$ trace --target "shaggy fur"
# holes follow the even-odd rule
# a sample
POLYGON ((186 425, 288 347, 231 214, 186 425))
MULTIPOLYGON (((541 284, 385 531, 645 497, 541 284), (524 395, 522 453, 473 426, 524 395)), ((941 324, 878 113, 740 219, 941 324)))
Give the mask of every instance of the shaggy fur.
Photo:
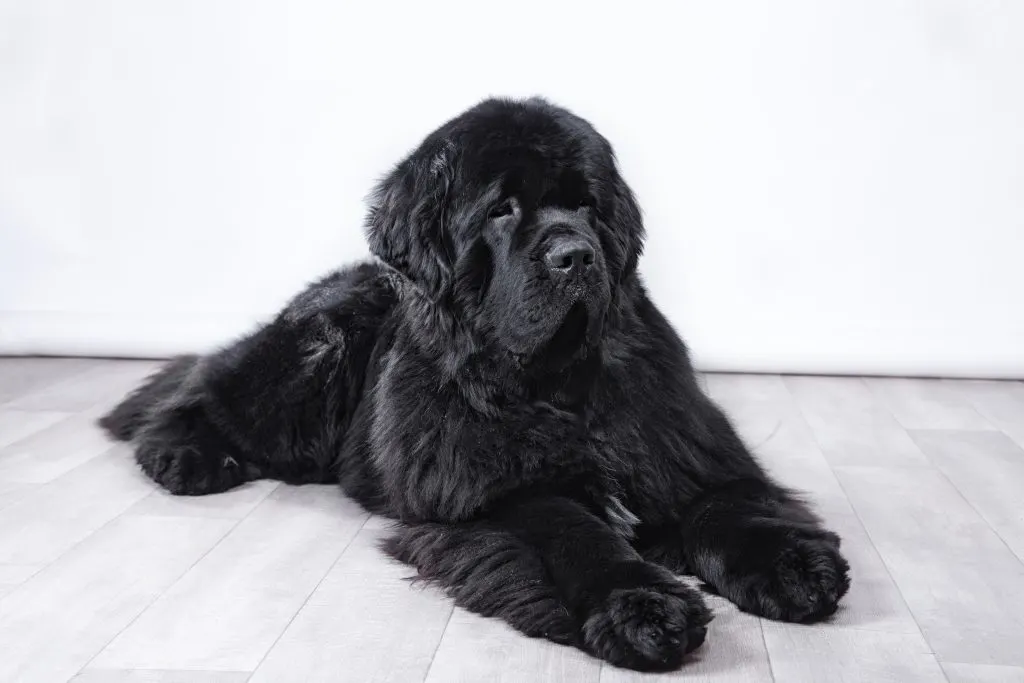
POLYGON ((794 494, 768 478, 721 411, 698 388, 684 344, 648 297, 636 269, 644 235, 639 208, 617 169, 609 143, 584 120, 542 100, 487 100, 441 127, 382 181, 373 196, 366 234, 378 262, 349 267, 312 284, 264 328, 216 353, 176 358, 100 422, 114 437, 133 442, 138 463, 149 476, 175 494, 209 495, 264 476, 291 483, 336 482, 368 510, 397 520, 384 549, 475 612, 503 619, 525 634, 575 646, 616 665, 642 670, 674 669, 703 641, 711 616, 699 593, 678 581, 675 573, 692 573, 742 609, 768 618, 806 622, 830 616, 849 586, 839 541, 794 494))

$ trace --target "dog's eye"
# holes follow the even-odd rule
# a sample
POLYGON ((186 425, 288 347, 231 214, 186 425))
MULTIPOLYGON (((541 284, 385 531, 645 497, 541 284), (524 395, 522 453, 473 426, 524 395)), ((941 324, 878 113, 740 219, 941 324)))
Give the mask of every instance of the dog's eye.
POLYGON ((494 219, 502 218, 513 214, 514 208, 511 200, 505 200, 505 201, 493 208, 491 210, 488 215, 489 218, 494 219))

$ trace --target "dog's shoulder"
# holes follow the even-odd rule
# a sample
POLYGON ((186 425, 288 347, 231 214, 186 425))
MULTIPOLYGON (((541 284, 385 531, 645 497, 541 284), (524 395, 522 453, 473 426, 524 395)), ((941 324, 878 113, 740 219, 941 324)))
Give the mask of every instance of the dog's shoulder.
POLYGON ((399 297, 401 286, 399 279, 389 268, 377 261, 365 261, 333 272, 310 284, 290 301, 281 313, 281 320, 290 323, 298 323, 319 316, 351 318, 378 318, 387 313, 393 308, 399 297))

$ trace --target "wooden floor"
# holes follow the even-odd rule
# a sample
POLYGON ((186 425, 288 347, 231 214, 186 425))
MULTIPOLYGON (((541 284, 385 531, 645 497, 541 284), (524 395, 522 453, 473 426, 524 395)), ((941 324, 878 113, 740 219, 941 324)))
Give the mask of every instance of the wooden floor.
POLYGON ((706 388, 728 410, 753 448, 783 481, 810 491, 821 512, 840 534, 852 568, 854 586, 832 624, 800 627, 757 620, 712 597, 717 616, 699 656, 674 676, 646 677, 602 665, 574 650, 519 636, 498 622, 468 614, 431 589, 409 586, 407 569, 385 560, 373 547, 383 527, 329 486, 291 487, 264 481, 218 497, 174 498, 158 490, 136 470, 127 447, 106 441, 92 420, 154 367, 156 363, 60 359, 0 359, 0 681, 164 682, 392 681, 396 682, 585 681, 607 683, 646 680, 809 682, 1024 681, 1024 383, 1009 382, 707 375, 706 388))

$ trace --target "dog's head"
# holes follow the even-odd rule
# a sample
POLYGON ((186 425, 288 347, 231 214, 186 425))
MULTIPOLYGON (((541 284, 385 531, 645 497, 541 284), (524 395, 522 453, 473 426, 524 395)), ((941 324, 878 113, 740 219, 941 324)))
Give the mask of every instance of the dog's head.
POLYGON ((617 287, 635 271, 644 238, 638 205, 617 169, 611 145, 584 120, 541 99, 514 101, 491 99, 480 104, 440 127, 382 181, 372 197, 367 233, 372 252, 413 281, 437 304, 445 307, 488 343, 527 359, 540 355, 568 358, 600 337, 604 319, 617 287))

